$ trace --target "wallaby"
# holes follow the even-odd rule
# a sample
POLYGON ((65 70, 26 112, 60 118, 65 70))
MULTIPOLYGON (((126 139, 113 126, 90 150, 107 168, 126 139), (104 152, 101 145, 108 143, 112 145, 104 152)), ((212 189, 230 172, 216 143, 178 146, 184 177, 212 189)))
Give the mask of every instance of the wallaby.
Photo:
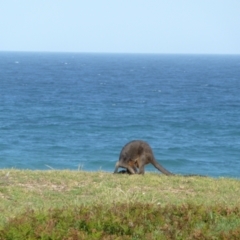
POLYGON ((118 168, 121 167, 127 169, 126 171, 122 171, 121 173, 128 173, 133 174, 137 173, 140 174, 144 174, 144 166, 150 163, 156 168, 164 174, 167 175, 175 175, 167 170, 157 162, 153 154, 153 152, 151 148, 148 143, 141 140, 135 140, 126 144, 122 149, 120 153, 119 159, 116 164, 114 173, 118 173, 118 168), (139 167, 139 173, 138 171, 137 167, 138 169, 139 167))

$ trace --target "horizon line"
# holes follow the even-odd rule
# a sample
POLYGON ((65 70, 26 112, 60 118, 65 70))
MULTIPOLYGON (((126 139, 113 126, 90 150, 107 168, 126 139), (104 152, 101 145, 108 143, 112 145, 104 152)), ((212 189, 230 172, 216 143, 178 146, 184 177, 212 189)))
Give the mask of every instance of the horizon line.
POLYGON ((101 52, 95 51, 97 52, 85 51, 49 51, 43 50, 45 51, 35 50, 0 50, 0 53, 45 53, 60 54, 58 53, 67 54, 106 54, 112 55, 110 54, 119 55, 240 55, 240 53, 179 53, 164 53, 158 52, 160 53, 146 52, 101 52))

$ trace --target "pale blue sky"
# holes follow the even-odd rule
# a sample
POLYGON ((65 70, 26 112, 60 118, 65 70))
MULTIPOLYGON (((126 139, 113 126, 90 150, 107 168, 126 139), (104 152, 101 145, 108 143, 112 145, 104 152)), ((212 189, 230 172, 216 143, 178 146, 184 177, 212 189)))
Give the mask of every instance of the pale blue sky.
POLYGON ((0 0, 0 51, 35 51, 68 52, 97 52, 130 53, 161 53, 240 54, 240 0, 0 0))

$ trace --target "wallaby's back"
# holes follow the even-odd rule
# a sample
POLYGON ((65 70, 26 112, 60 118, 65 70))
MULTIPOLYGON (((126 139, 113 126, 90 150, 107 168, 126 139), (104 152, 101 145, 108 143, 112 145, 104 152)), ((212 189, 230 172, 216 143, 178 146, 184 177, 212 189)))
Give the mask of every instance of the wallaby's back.
POLYGON ((122 149, 120 153, 119 160, 119 161, 123 160, 124 161, 133 160, 139 158, 141 155, 146 154, 150 155, 150 156, 154 157, 153 154, 152 150, 148 143, 145 142, 141 140, 133 140, 125 145, 122 149))

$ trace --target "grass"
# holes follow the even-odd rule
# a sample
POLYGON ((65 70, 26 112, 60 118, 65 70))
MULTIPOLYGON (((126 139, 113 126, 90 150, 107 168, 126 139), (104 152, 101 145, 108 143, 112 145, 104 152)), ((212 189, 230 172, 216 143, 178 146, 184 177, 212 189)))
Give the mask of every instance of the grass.
MULTIPOLYGON (((190 211, 189 208, 200 213, 198 217, 201 221, 191 225, 205 226, 205 224, 202 218, 206 212, 210 212, 205 219, 218 219, 218 228, 231 231, 240 225, 239 219, 240 205, 240 181, 237 179, 224 178, 194 177, 173 176, 169 177, 156 173, 148 173, 143 176, 135 175, 115 174, 103 172, 95 172, 73 171, 66 170, 60 171, 51 170, 47 171, 38 171, 7 169, 2 169, 0 173, 0 230, 13 219, 22 219, 30 210, 34 212, 36 218, 40 212, 45 214, 45 218, 49 217, 48 209, 63 209, 59 212, 66 212, 66 208, 74 212, 81 208, 89 209, 93 212, 102 209, 101 216, 107 216, 101 221, 104 222, 109 216, 109 212, 113 212, 115 208, 130 210, 139 205, 139 209, 146 209, 147 212, 136 210, 139 217, 145 220, 150 208, 158 212, 165 211, 165 219, 172 218, 175 212, 177 216, 182 216, 185 220, 186 216, 181 215, 183 211, 190 211), (170 209, 171 215, 167 214, 166 209, 170 209), (232 212, 228 216, 227 212, 232 212), (236 214, 232 214, 235 210, 236 214), (225 215, 222 215, 222 210, 225 215)), ((164 225, 163 223, 162 227, 168 229, 171 224, 164 225)), ((112 219, 117 219, 121 217, 113 215, 112 219)), ((103 233, 105 224, 99 231, 103 233)), ((156 233, 160 230, 152 226, 156 233)), ((120 223, 125 226, 123 221, 117 220, 120 223)), ((180 223, 183 219, 177 217, 180 223)), ((123 213, 123 219, 127 217, 123 213)), ((162 228, 161 234, 165 231, 162 228)))
POLYGON ((91 239, 185 239, 221 239, 239 239, 240 233, 239 225, 240 209, 236 208, 232 209, 219 207, 218 206, 209 208, 187 204, 181 206, 167 205, 163 207, 158 205, 138 203, 134 204, 114 204, 110 206, 97 205, 95 206, 89 206, 71 207, 59 209, 52 209, 46 212, 35 212, 30 210, 19 216, 11 220, 0 232, 0 239, 91 239))

